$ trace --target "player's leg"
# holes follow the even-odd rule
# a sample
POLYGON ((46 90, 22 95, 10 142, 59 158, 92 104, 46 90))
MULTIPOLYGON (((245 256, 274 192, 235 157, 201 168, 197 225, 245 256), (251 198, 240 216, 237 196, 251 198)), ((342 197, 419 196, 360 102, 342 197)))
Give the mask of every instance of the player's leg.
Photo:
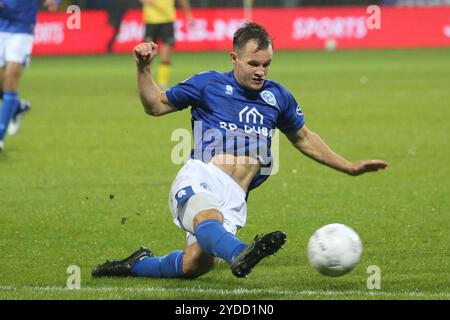
MULTIPOLYGON (((0 67, 0 98, 3 99, 3 81, 4 69, 4 65, 1 69, 0 67)), ((4 148, 4 142, 1 138, 0 140, 0 152, 2 152, 4 148)))
POLYGON ((201 248, 197 241, 195 241, 186 248, 184 253, 183 262, 183 276, 186 278, 195 278, 207 273, 210 271, 218 264, 219 260, 218 258, 204 252, 201 248))
MULTIPOLYGON (((5 68, 5 66, 4 64, 1 68, 0 66, 0 98, 2 98, 3 94, 3 84, 5 68)), ((5 63, 6 65, 6 62, 5 63)))
MULTIPOLYGON (((189 239, 196 239, 193 236, 193 224, 194 216, 198 213, 211 209, 220 208, 217 199, 202 192, 197 195, 199 185, 198 181, 204 173, 203 167, 198 167, 189 162, 180 172, 173 184, 169 199, 169 206, 176 224, 189 232, 188 245, 184 251, 180 250, 176 250, 162 257, 156 257, 149 249, 141 248, 127 258, 122 260, 110 260, 98 266, 92 271, 92 275, 96 277, 105 276, 136 276, 162 278, 194 278, 211 270, 217 260, 213 257, 202 250, 197 242, 189 239), (196 201, 198 195, 200 200, 196 201), (196 188, 195 193, 193 188, 196 188)), ((205 217, 222 219, 220 214, 205 212, 205 217)))
MULTIPOLYGON (((31 104, 30 102, 26 100, 20 99, 18 107, 15 113, 11 119, 9 123, 8 130, 7 129, 8 134, 12 136, 18 133, 21 127, 23 117, 27 112, 31 110, 31 104)), ((3 86, 4 74, 5 68, 0 68, 0 99, 3 100, 3 86)))
POLYGON ((256 238, 249 246, 235 236, 238 226, 244 226, 244 217, 238 224, 231 222, 238 215, 246 216, 245 194, 241 188, 237 193, 229 192, 225 198, 220 195, 227 189, 240 188, 232 179, 221 172, 223 180, 229 179, 229 183, 218 185, 219 178, 204 168, 205 164, 199 161, 190 160, 179 173, 172 186, 169 204, 175 223, 187 231, 197 241, 188 243, 188 247, 184 251, 178 250, 161 257, 154 257, 153 253, 147 249, 142 248, 126 259, 109 261, 99 266, 92 272, 92 276, 142 276, 162 278, 194 278, 211 270, 214 266, 216 261, 213 257, 218 257, 228 262, 234 275, 238 277, 244 277, 264 258, 275 253, 284 244, 286 237, 283 232, 278 231, 256 238), (237 202, 232 200, 238 196, 237 202))
MULTIPOLYGON (((195 278, 210 271, 214 266, 217 261, 215 257, 205 252, 201 248, 192 235, 192 222, 194 214, 198 209, 196 201, 196 196, 201 198, 210 196, 207 194, 201 193, 188 198, 185 203, 181 199, 178 211, 178 216, 183 226, 188 232, 188 245, 184 251, 180 250, 176 250, 161 257, 150 256, 140 259, 134 263, 130 271, 131 275, 143 277, 164 278, 195 278)), ((203 214, 207 217, 211 219, 215 218, 222 219, 221 215, 214 210, 203 210, 203 214)), ((202 207, 218 206, 218 204, 211 204, 207 199, 202 207)))
POLYGON ((218 263, 218 259, 208 254, 204 253, 196 241, 188 246, 184 251, 178 250, 172 252, 162 257, 155 257, 154 253, 147 248, 142 247, 128 257, 122 260, 109 260, 93 269, 92 276, 97 277, 121 277, 130 276, 160 278, 195 278, 208 272, 218 263))
POLYGON ((160 57, 160 62, 158 67, 157 76, 157 82, 159 86, 162 90, 166 90, 168 88, 169 84, 170 75, 171 63, 170 59, 171 55, 172 46, 167 44, 162 44, 159 51, 160 57))
POLYGON ((237 229, 244 227, 246 219, 247 213, 246 195, 244 191, 231 177, 215 166, 211 163, 207 165, 215 178, 216 183, 212 189, 221 190, 219 193, 221 206, 220 214, 224 217, 220 220, 214 214, 201 212, 194 217, 193 226, 195 231, 195 235, 203 251, 210 254, 217 256, 229 263, 232 273, 238 277, 245 277, 262 260, 278 251, 286 241, 286 236, 284 232, 280 231, 273 232, 260 236, 256 236, 251 244, 247 245, 236 237, 237 229))
MULTIPOLYGON (((182 227, 189 232, 188 241, 188 246, 184 251, 180 250, 176 250, 161 257, 155 257, 153 253, 145 255, 142 255, 144 249, 140 249, 129 257, 123 260, 118 260, 108 261, 94 269, 92 273, 93 276, 134 276, 160 278, 195 278, 208 272, 213 269, 218 260, 214 256, 226 258, 231 261, 230 255, 236 246, 240 246, 239 252, 248 245, 244 243, 236 240, 234 235, 223 229, 222 224, 223 218, 221 214, 217 209, 220 207, 217 198, 208 193, 199 193, 195 194, 188 191, 190 187, 180 189, 175 196, 177 203, 177 207, 171 209, 175 214, 182 227), (204 221, 208 221, 207 225, 202 225, 201 230, 202 240, 206 238, 211 238, 211 233, 222 234, 219 238, 223 243, 215 252, 216 254, 204 250, 193 235, 194 229, 194 220, 197 225, 204 221), (213 222, 218 222, 215 226, 213 222), (226 233, 225 237, 222 233, 226 233)), ((218 241, 213 236, 211 242, 218 241)))
MULTIPOLYGON (((3 85, 4 71, 6 64, 6 43, 8 39, 9 35, 9 34, 1 32, 0 33, 0 83, 1 97, 3 100, 3 85)), ((0 139, 0 152, 3 151, 4 147, 4 137, 0 139)), ((3 105, 0 110, 0 114, 3 107, 3 105)))
POLYGON ((113 29, 113 34, 110 39, 108 43, 107 48, 108 54, 113 52, 114 45, 119 34, 122 21, 127 9, 125 1, 109 1, 108 9, 109 19, 109 23, 113 29))
POLYGON ((133 275, 143 277, 166 278, 196 278, 212 270, 218 262, 217 258, 202 251, 201 246, 196 242, 194 242, 187 246, 184 251, 175 251, 163 257, 145 257, 135 263, 131 270, 133 275))
MULTIPOLYGON (((203 193, 195 194, 189 198, 184 216, 179 217, 185 229, 190 231, 191 225, 200 248, 203 253, 224 259, 230 266, 232 273, 237 277, 244 277, 263 259, 277 252, 286 241, 286 236, 284 232, 277 231, 261 236, 257 236, 252 243, 248 245, 236 237, 237 226, 231 220, 242 213, 246 216, 246 207, 245 200, 227 199, 227 197, 233 197, 235 193, 228 193, 225 197, 225 202, 221 212, 214 196, 207 193, 203 193), (202 210, 202 208, 211 208, 207 210, 202 210), (225 218, 228 223, 224 224, 225 218), (222 212, 226 213, 225 217, 222 212)), ((195 264, 191 266, 193 269, 200 267, 195 264)), ((227 187, 232 189, 232 185, 227 187)))
POLYGON ((9 119, 9 125, 7 126, 7 130, 8 134, 12 136, 17 134, 21 127, 23 116, 31 109, 31 105, 29 101, 20 99, 19 94, 19 89, 20 79, 24 69, 23 65, 15 62, 8 62, 5 70, 4 75, 3 87, 5 93, 13 93, 15 103, 15 107, 13 111, 12 115, 9 119))
POLYGON ((212 270, 218 260, 215 257, 221 258, 231 264, 234 258, 245 249, 249 246, 241 241, 231 232, 225 229, 223 225, 223 216, 220 210, 220 205, 217 197, 207 192, 193 193, 192 187, 186 187, 177 191, 175 198, 178 206, 177 217, 183 228, 189 232, 188 243, 188 247, 183 251, 179 250, 171 253, 163 257, 146 257, 137 262, 130 271, 135 275, 139 276, 163 278, 183 277, 188 278, 194 278, 204 274, 212 270), (195 231, 195 238, 193 235, 195 231))
POLYGON ((17 109, 16 107, 16 111, 15 113, 11 119, 8 128, 8 134, 12 136, 17 134, 18 133, 20 129, 22 124, 22 120, 25 114, 27 114, 31 109, 31 104, 28 100, 19 99, 19 104, 17 109))
POLYGON ((162 44, 159 50, 160 59, 160 63, 158 68, 157 81, 158 85, 163 89, 168 88, 169 84, 170 77, 171 61, 172 50, 175 42, 174 33, 174 24, 172 23, 160 24, 160 30, 161 34, 162 44))
POLYGON ((30 60, 30 56, 33 44, 33 36, 26 34, 16 34, 0 33, 0 68, 4 66, 3 75, 3 81, 2 85, 3 93, 3 100, 2 107, 0 111, 0 140, 3 147, 4 144, 5 134, 11 119, 16 119, 16 117, 21 111, 20 107, 19 90, 20 81, 23 71, 28 65, 30 60))
POLYGON ((21 64, 16 62, 7 62, 4 72, 3 91, 3 100, 2 107, 0 113, 0 141, 4 141, 6 132, 10 121, 15 114, 19 103, 19 97, 18 93, 19 83, 23 68, 21 64))
POLYGON ((188 189, 184 188, 175 195, 177 202, 177 209, 171 205, 171 211, 175 211, 176 219, 187 232, 187 246, 184 251, 179 250, 171 253, 161 258, 147 257, 137 262, 131 271, 138 276, 165 278, 172 278, 176 277, 183 278, 195 278, 204 274, 212 270, 219 260, 203 250, 193 234, 193 222, 197 212, 201 211, 202 215, 208 219, 218 219, 222 222, 222 215, 216 210, 207 208, 217 208, 219 205, 216 198, 207 193, 190 194, 188 191, 184 196, 182 191, 188 189))
POLYGON ((153 24, 146 24, 145 27, 145 41, 148 42, 152 41, 156 43, 157 43, 158 38, 157 25, 153 24))
POLYGON ((124 260, 109 260, 95 268, 92 272, 93 277, 110 276, 134 276, 160 278, 195 278, 211 270, 218 260, 213 256, 224 258, 230 263, 233 253, 242 251, 248 245, 236 239, 234 235, 222 227, 223 217, 219 210, 220 206, 217 197, 205 192, 196 193, 188 191, 193 187, 179 188, 175 185, 176 195, 171 194, 171 198, 174 197, 172 204, 176 201, 176 207, 171 205, 171 210, 182 227, 189 232, 188 245, 184 251, 178 250, 157 258, 148 248, 141 248, 124 260), (201 242, 193 237, 194 225, 198 226, 201 242), (217 241, 222 242, 217 246, 217 241))
POLYGON ((222 222, 222 217, 219 211, 214 210, 204 210, 195 216, 195 227, 197 242, 190 244, 184 251, 177 250, 158 258, 147 248, 140 249, 124 260, 109 260, 95 268, 92 272, 93 277, 112 276, 133 276, 159 278, 196 278, 212 270, 218 262, 217 256, 228 262, 234 275, 238 277, 244 277, 264 258, 276 252, 286 240, 283 232, 274 232, 262 237, 257 237, 250 246, 237 239, 235 235, 224 228, 222 222))
MULTIPOLYGON (((193 219, 193 229, 198 242, 203 251, 208 254, 221 258, 230 264, 236 256, 242 252, 248 245, 236 237, 235 234, 226 229, 223 224, 223 215, 217 208, 203 211, 198 210, 193 219)), ((200 207, 202 206, 201 202, 214 201, 213 199, 208 200, 200 195, 194 195, 188 202, 198 202, 195 206, 200 207)))

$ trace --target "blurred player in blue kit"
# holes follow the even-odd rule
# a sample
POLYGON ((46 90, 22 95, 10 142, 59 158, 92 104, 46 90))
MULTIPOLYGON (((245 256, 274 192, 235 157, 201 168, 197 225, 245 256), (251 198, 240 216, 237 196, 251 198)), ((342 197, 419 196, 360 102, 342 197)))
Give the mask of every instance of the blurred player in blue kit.
POLYGON ((93 277, 110 276, 132 276, 162 278, 195 278, 209 272, 221 258, 229 264, 233 275, 240 278, 246 276, 262 260, 278 251, 286 241, 286 234, 281 231, 275 231, 255 238, 249 246, 236 237, 237 231, 245 225, 247 216, 247 198, 250 191, 260 185, 268 178, 273 160, 270 151, 273 130, 278 127, 288 138, 295 148, 315 161, 353 176, 386 168, 388 164, 381 160, 365 160, 352 163, 333 152, 319 136, 306 127, 303 112, 291 93, 283 85, 266 79, 273 56, 272 40, 264 27, 254 23, 246 23, 234 33, 233 50, 230 54, 233 70, 225 73, 210 71, 197 74, 165 91, 161 91, 151 75, 151 64, 157 53, 158 46, 154 42, 138 44, 134 50, 134 57, 137 64, 137 82, 141 101, 147 115, 160 116, 181 110, 191 106, 194 140, 194 146, 191 157, 181 169, 173 182, 169 198, 169 206, 175 224, 187 232, 187 247, 183 250, 178 250, 157 258, 152 251, 144 246, 123 260, 109 260, 92 270, 93 277))
MULTIPOLYGON (((19 99, 19 91, 20 79, 24 70, 29 66, 33 44, 33 33, 36 22, 39 0, 0 0, 0 71, 1 95, 3 103, 0 112, 0 153, 5 148, 5 137, 7 132, 11 135, 15 135, 20 128, 23 115, 30 110, 30 106, 29 102, 19 99)), ((61 0, 45 0, 44 3, 50 11, 56 11, 61 0)))

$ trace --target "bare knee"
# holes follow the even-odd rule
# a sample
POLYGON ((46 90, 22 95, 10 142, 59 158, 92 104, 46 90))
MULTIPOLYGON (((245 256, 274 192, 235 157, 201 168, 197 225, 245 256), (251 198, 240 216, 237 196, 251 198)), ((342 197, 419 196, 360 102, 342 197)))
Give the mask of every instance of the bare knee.
POLYGON ((221 213, 218 210, 214 209, 210 209, 202 211, 195 215, 193 223, 194 231, 196 227, 196 226, 202 222, 206 220, 217 220, 222 223, 223 223, 223 217, 221 213))
POLYGON ((6 67, 5 71, 4 72, 3 87, 4 91, 17 91, 18 89, 19 83, 23 68, 21 64, 9 62, 6 67))
POLYGON ((200 276, 207 273, 213 269, 218 263, 219 259, 202 251, 199 244, 196 242, 186 248, 184 252, 183 259, 183 277, 192 279, 200 276))

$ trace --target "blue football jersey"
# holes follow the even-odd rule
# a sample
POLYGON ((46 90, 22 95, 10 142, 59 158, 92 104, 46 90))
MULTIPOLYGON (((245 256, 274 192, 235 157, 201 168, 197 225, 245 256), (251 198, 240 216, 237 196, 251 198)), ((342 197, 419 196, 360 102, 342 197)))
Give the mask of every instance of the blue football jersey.
POLYGON ((270 169, 273 165, 273 161, 270 151, 271 141, 275 128, 279 128, 284 133, 296 131, 303 127, 305 121, 302 110, 291 93, 279 83, 267 79, 259 91, 245 89, 239 85, 234 76, 234 72, 221 73, 212 71, 197 74, 172 87, 166 92, 168 99, 177 109, 181 110, 191 106, 192 124, 194 139, 194 148, 190 157, 199 159, 207 163, 215 154, 222 153, 237 155, 247 155, 258 160, 261 164, 261 171, 255 176, 248 190, 254 189, 266 180, 270 174, 270 169))
POLYGON ((0 0, 0 32, 19 33, 33 34, 35 24, 38 10, 38 0, 0 0))

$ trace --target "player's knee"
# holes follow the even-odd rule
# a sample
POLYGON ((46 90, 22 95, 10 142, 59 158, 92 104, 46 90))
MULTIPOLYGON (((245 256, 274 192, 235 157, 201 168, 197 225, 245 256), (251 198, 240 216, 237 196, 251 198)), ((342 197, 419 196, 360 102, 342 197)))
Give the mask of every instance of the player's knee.
POLYGON ((190 197, 185 206, 184 210, 179 216, 185 228, 192 233, 194 232, 196 226, 203 221, 212 219, 220 221, 222 224, 223 220, 223 217, 220 211, 220 204, 218 199, 214 195, 207 193, 197 193, 190 197))
POLYGON ((223 223, 223 217, 221 213, 216 209, 209 209, 201 212, 195 215, 193 223, 194 231, 196 227, 196 226, 202 222, 208 220, 217 220, 223 223))
POLYGON ((3 86, 4 91, 17 91, 17 90, 22 72, 22 68, 20 65, 14 64, 8 64, 4 73, 3 86))
POLYGON ((5 78, 3 84, 3 88, 2 88, 4 92, 17 92, 19 88, 19 80, 18 78, 12 79, 5 78))
POLYGON ((183 257, 183 277, 186 278, 193 279, 205 274, 212 270, 218 263, 219 259, 211 255, 204 253, 201 249, 198 243, 194 243, 185 250, 183 257))
POLYGON ((23 66, 21 65, 22 64, 9 62, 10 63, 7 63, 4 74, 5 78, 19 78, 23 71, 23 66))

